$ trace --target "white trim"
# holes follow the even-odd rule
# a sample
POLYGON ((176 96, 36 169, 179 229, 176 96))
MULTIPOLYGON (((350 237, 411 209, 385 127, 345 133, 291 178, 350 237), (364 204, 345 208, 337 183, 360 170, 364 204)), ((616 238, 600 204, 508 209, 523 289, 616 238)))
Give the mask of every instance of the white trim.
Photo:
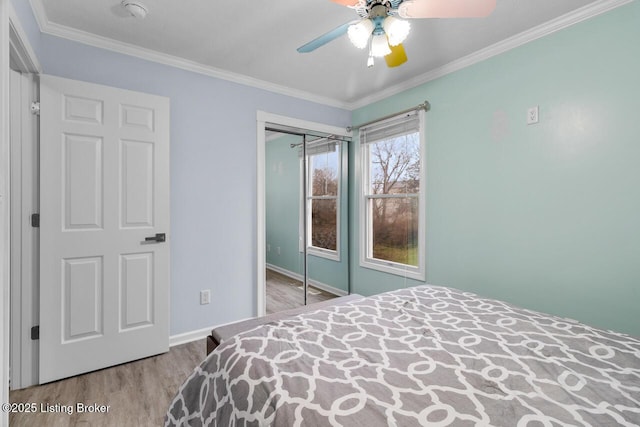
MULTIPOLYGON (((258 122, 277 124, 290 127, 304 129, 321 133, 330 134, 341 136, 351 137, 351 132, 347 131, 346 127, 342 127, 315 122, 281 115, 258 110, 257 113, 257 118, 258 122)), ((264 134, 264 128, 262 133, 264 134)))
POLYGON ((10 251, 11 273, 10 281, 11 299, 11 324, 10 349, 11 389, 17 389, 22 388, 21 350, 22 346, 21 322, 20 309, 22 305, 21 285, 22 277, 21 261, 22 225, 21 210, 22 206, 21 175, 21 150, 19 150, 21 141, 21 117, 15 113, 20 111, 22 103, 21 94, 22 75, 18 72, 10 69, 10 93, 9 98, 11 111, 10 116, 10 148, 9 152, 11 165, 10 172, 11 205, 10 220, 11 238, 10 251), (14 312, 16 307, 20 307, 18 313, 14 312))
POLYGON ((257 125, 256 150, 256 262, 256 312, 258 317, 266 314, 266 287, 265 282, 266 260, 266 237, 265 214, 265 165, 266 159, 265 144, 266 123, 278 124, 303 129, 342 136, 351 136, 351 133, 344 128, 270 113, 258 110, 256 114, 257 125))
MULTIPOLYGON (((298 205, 298 250, 300 253, 304 253, 304 244, 305 246, 304 238, 305 234, 304 225, 305 204, 303 199, 304 189, 304 180, 299 178, 298 180, 299 182, 298 194, 300 199, 298 205)), ((302 177, 305 172, 304 169, 304 165, 305 163, 303 158, 300 158, 299 165, 299 170, 298 177, 302 177)))
MULTIPOLYGON (((317 257, 327 259, 332 261, 341 262, 341 254, 339 250, 336 251, 323 248, 320 248, 312 246, 308 246, 307 250, 307 254, 317 257)), ((340 248, 339 241, 340 241, 339 230, 340 225, 338 221, 337 228, 338 226, 337 235, 337 241, 338 249, 340 248)), ((337 214, 340 214, 339 207, 337 214)))
POLYGON ((183 333, 169 336, 169 347, 172 347, 204 339, 210 335, 211 335, 212 330, 220 327, 241 322, 248 320, 253 319, 253 317, 248 317, 232 321, 210 326, 210 327, 200 329, 183 333))
MULTIPOLYGON (((309 285, 319 289, 337 296, 345 296, 349 293, 346 291, 321 282, 309 279, 308 282, 309 285)), ((266 268, 286 276, 295 280, 302 281, 304 276, 300 274, 269 263, 267 263, 266 268)))
POLYGON ((396 85, 385 88, 354 102, 347 102, 289 88, 243 75, 223 70, 114 40, 49 22, 41 0, 29 0, 41 32, 96 47, 101 48, 206 75, 329 106, 351 110, 357 109, 397 94, 472 65, 573 25, 632 2, 634 0, 599 0, 490 46, 396 85))
POLYGON ((316 288, 337 296, 344 296, 348 295, 348 292, 320 282, 314 280, 310 280, 309 279, 308 284, 316 288))
POLYGON ((49 22, 43 5, 41 1, 37 1, 29 0, 30 5, 39 28, 41 32, 45 32, 43 30, 49 22))
POLYGON ((13 51, 19 59, 20 71, 32 73, 42 73, 42 67, 33 49, 23 28, 10 1, 9 4, 9 14, 10 36, 10 43, 13 51))
POLYGON ((11 367, 12 380, 10 389, 15 390, 38 384, 38 341, 30 340, 30 328, 38 324, 38 229, 31 226, 30 214, 38 212, 37 131, 38 126, 37 119, 30 111, 30 102, 37 99, 37 83, 34 74, 24 73, 17 75, 17 99, 12 100, 12 114, 15 118, 11 139, 11 222, 12 230, 11 253, 12 272, 11 283, 12 296, 11 307, 11 350, 12 354, 11 367))
POLYGON ((169 339, 169 347, 173 347, 179 345, 188 343, 202 339, 204 339, 211 334, 211 332, 216 326, 210 326, 212 327, 204 328, 188 332, 170 336, 169 339))
POLYGON ((629 3, 634 0, 599 0, 590 4, 499 42, 423 74, 407 80, 397 85, 387 87, 350 104, 349 108, 355 110, 426 83, 475 64, 556 32, 629 3))
POLYGON ((295 89, 237 73, 232 72, 175 56, 97 35, 55 23, 49 21, 44 8, 40 0, 29 0, 41 32, 47 34, 99 48, 104 49, 158 63, 220 79, 308 101, 338 108, 348 109, 349 103, 300 90, 295 89))
POLYGON ((256 159, 256 306, 255 310, 256 316, 264 316, 266 313, 266 251, 266 226, 265 187, 266 177, 265 173, 266 167, 266 121, 268 117, 263 112, 258 111, 257 116, 256 159))
MULTIPOLYGON (((304 170, 304 159, 301 158, 301 173, 307 173, 307 201, 301 200, 300 207, 300 218, 307 212, 307 230, 302 231, 307 233, 307 253, 319 257, 339 262, 341 259, 341 232, 342 202, 341 204, 343 181, 343 169, 342 164, 343 152, 342 154, 343 146, 341 142, 336 144, 337 152, 337 172, 338 176, 337 189, 337 195, 327 199, 336 200, 336 250, 332 250, 324 248, 312 246, 312 210, 311 205, 313 200, 317 200, 318 196, 311 196, 313 183, 312 178, 308 173, 308 169, 313 166, 311 160, 314 154, 307 154, 307 171, 304 170)), ((304 240, 301 235, 299 238, 301 248, 304 240)), ((301 190, 300 195, 304 194, 301 190)), ((301 221, 301 230, 303 221, 301 221)))
MULTIPOLYGON (((0 0, 0 282, 2 288, 0 302, 0 368, 1 372, 0 393, 0 400, 3 404, 9 402, 9 383, 10 309, 10 257, 9 253, 10 243, 10 234, 9 229, 10 225, 9 174, 9 143, 10 139, 9 130, 9 95, 10 43, 9 35, 10 29, 9 6, 9 0, 0 0)), ((0 416, 0 426, 8 426, 8 411, 1 411, 0 416)))
MULTIPOLYGON (((16 180, 18 185, 11 184, 20 203, 16 206, 11 206, 8 219, 10 226, 12 216, 18 215, 19 221, 14 221, 13 230, 17 245, 8 244, 6 253, 15 272, 14 278, 20 279, 20 283, 13 286, 9 277, 9 286, 12 302, 7 297, 5 301, 11 308, 5 311, 10 317, 11 336, 9 338, 13 359, 11 367, 13 380, 11 384, 13 389, 29 386, 37 383, 37 356, 38 342, 30 340, 29 329, 36 324, 38 308, 33 303, 37 289, 37 266, 33 258, 37 251, 34 240, 38 231, 26 225, 24 216, 34 212, 33 205, 37 206, 37 183, 33 182, 33 173, 37 165, 33 156, 37 146, 37 122, 28 110, 23 110, 23 115, 21 128, 22 138, 21 148, 23 157, 21 162, 11 162, 12 180, 16 180)), ((7 31, 3 31, 0 40, 3 53, 8 46, 9 64, 13 64, 21 73, 40 73, 41 67, 11 2, 3 2, 2 29, 8 23, 7 31)), ((37 84, 31 76, 27 82, 23 76, 21 82, 23 97, 21 108, 26 108, 31 100, 37 95, 37 84)), ((3 84, 9 77, 9 66, 2 65, 3 84)), ((10 114, 1 118, 10 120, 10 114)), ((11 146, 11 137, 6 141, 11 146)))

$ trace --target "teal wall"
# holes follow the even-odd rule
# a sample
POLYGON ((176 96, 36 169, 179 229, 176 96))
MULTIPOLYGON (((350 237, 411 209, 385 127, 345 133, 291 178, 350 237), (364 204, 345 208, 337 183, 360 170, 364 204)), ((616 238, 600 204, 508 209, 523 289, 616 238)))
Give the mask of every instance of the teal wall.
MULTIPOLYGON (((581 320, 586 323, 640 336, 640 119, 640 1, 632 3, 395 96, 357 110, 353 115, 354 124, 370 120, 429 100, 433 108, 427 115, 427 281, 433 284, 450 286, 509 301, 529 308, 581 320), (526 125, 526 109, 539 104, 541 121, 535 125, 526 125)), ((352 208, 352 291, 366 295, 415 283, 358 267, 358 205, 352 208)))
MULTIPOLYGON (((301 192, 301 170, 298 149, 291 148, 290 144, 302 143, 302 138, 298 136, 286 135, 266 142, 265 193, 265 220, 267 249, 266 256, 267 263, 301 275, 304 269, 303 255, 299 250, 299 216, 301 192), (280 246, 280 255, 276 250, 280 246)), ((349 258, 346 250, 341 250, 340 260, 336 261, 311 255, 308 258, 308 276, 312 281, 316 281, 346 292, 348 291, 349 268, 349 258)), ((346 248, 348 239, 348 204, 347 177, 348 151, 344 142, 342 169, 341 217, 340 222, 341 227, 340 242, 341 248, 346 248)))
POLYGON ((299 247, 298 236, 299 232, 300 188, 300 166, 297 150, 290 148, 290 144, 302 143, 302 138, 298 136, 287 135, 267 142, 265 156, 266 161, 265 174, 265 220, 267 249, 266 254, 266 262, 277 266, 289 271, 300 274, 303 269, 303 259, 299 247), (280 254, 276 251, 279 246, 280 254))

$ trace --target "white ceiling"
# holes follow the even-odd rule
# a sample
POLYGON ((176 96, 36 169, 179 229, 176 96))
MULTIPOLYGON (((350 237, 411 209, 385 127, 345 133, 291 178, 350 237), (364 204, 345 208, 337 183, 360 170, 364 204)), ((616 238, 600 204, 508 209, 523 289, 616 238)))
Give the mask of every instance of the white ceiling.
POLYGON ((426 81, 435 74, 464 65, 477 57, 485 57, 620 4, 621 0, 497 0, 497 8, 489 18, 471 19, 429 19, 413 20, 410 34, 404 45, 410 61, 390 70, 380 59, 373 68, 366 68, 367 52, 354 47, 345 36, 308 54, 297 53, 296 48, 324 33, 357 17, 353 10, 325 0, 144 0, 150 12, 145 20, 137 20, 124 13, 119 0, 30 0, 42 31, 126 52, 135 52, 131 45, 145 49, 140 51, 143 57, 161 58, 161 62, 175 62, 187 68, 333 105, 353 108, 426 81))

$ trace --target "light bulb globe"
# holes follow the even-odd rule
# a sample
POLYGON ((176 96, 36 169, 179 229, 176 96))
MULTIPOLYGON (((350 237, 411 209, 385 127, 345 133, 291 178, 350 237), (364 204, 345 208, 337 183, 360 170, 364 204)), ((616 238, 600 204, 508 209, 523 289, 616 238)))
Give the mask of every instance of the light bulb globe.
POLYGON ((394 46, 398 45, 404 41, 407 37, 409 33, 410 29, 410 22, 396 18, 392 16, 388 16, 383 23, 383 28, 388 37, 388 41, 389 45, 394 46))
POLYGON ((374 28, 374 24, 370 19, 366 18, 357 23, 352 25, 348 27, 348 36, 353 45, 360 49, 364 49, 367 45, 374 28))
POLYGON ((383 57, 391 53, 391 50, 389 46, 386 34, 382 33, 383 34, 374 35, 372 39, 371 46, 371 56, 376 57, 383 57))

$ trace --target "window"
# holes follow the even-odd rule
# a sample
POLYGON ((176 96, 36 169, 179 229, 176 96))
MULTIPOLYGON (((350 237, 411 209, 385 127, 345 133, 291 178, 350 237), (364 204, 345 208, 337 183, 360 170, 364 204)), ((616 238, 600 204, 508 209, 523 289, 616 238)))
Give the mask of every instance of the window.
POLYGON ((361 236, 361 266, 417 279, 424 280, 425 246, 424 170, 423 165, 424 150, 422 127, 424 112, 419 111, 392 118, 360 129, 360 137, 362 161, 361 236))
POLYGON ((341 175, 340 170, 340 146, 334 141, 324 139, 319 141, 307 143, 307 166, 308 170, 307 179, 307 240, 310 253, 335 260, 339 260, 339 204, 341 175))

